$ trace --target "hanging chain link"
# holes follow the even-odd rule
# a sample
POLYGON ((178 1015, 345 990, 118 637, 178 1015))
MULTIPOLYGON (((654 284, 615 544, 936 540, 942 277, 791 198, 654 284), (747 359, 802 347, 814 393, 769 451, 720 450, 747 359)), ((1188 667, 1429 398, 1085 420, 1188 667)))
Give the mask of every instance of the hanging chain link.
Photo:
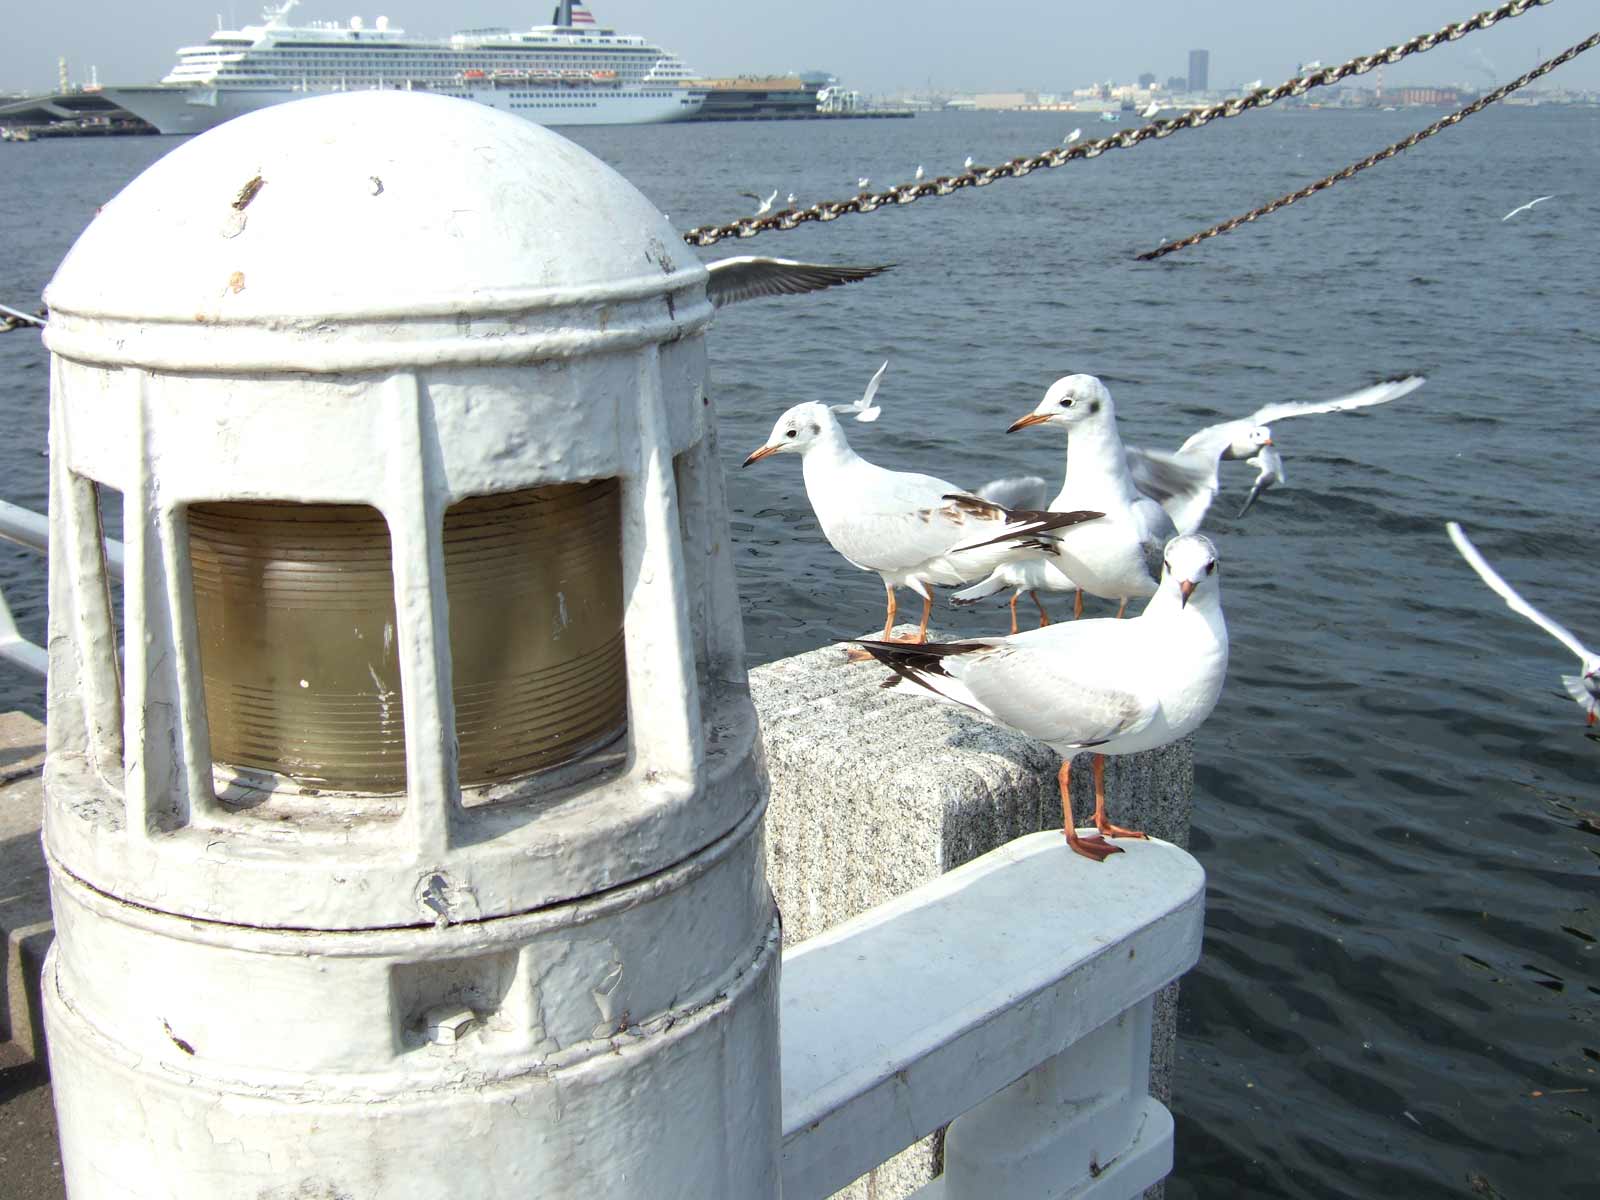
POLYGON ((828 222, 846 214, 870 212, 885 206, 907 205, 922 197, 950 195, 966 187, 982 187, 1002 178, 1021 178, 1036 169, 1061 167, 1074 160, 1094 158, 1109 150, 1130 147, 1186 129, 1198 128, 1213 120, 1236 117, 1248 111, 1391 64, 1547 4, 1554 0, 1509 0, 1498 7, 1368 55, 1356 57, 1336 67, 1316 70, 1278 85, 1152 123, 1103 138, 1023 156, 993 167, 975 166, 958 175, 898 185, 877 193, 864 192, 848 199, 738 219, 724 224, 701 226, 682 234, 684 242, 693 246, 709 246, 728 238, 748 238, 774 230, 791 230, 809 222, 828 222))
POLYGON ((1515 80, 1485 95, 1473 103, 1442 118, 1431 125, 1331 175, 1222 223, 1136 256, 1140 261, 1150 261, 1227 232, 1314 194, 1390 158, 1487 107, 1600 43, 1600 32, 1542 64, 1515 80))

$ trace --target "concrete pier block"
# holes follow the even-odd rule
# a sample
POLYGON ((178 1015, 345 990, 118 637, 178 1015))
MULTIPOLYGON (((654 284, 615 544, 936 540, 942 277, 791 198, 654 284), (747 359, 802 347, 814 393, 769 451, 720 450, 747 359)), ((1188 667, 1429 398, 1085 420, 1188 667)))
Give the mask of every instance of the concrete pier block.
MULTIPOLYGON (((840 643, 757 667, 749 673, 751 692, 761 723, 772 789, 767 821, 768 878, 783 916, 785 944, 794 945, 1025 834, 1060 827, 1057 754, 1041 743, 953 706, 896 693, 915 685, 882 686, 892 674, 876 663, 849 663, 840 643)), ((1192 741, 1187 740, 1159 750, 1107 760, 1107 804, 1112 820, 1186 847, 1194 793, 1192 741)), ((941 1169, 942 1136, 920 1142, 837 1195, 853 1200, 899 1200, 927 1182, 941 1169)), ((1150 1093, 1166 1103, 1170 1094, 1176 1027, 1176 983, 1156 995, 1150 1093)), ((1071 793, 1079 826, 1088 825, 1093 809, 1093 782, 1087 754, 1075 762, 1071 793)), ((1093 913, 1039 913, 1042 920, 1089 920, 1093 913)))
POLYGON ((44 1049, 39 984, 42 961, 53 937, 47 878, 40 842, 43 796, 41 773, 44 759, 45 730, 38 721, 20 712, 0 714, 0 944, 5 958, 0 967, 0 1044, 9 1042, 17 1060, 42 1060, 44 1049))

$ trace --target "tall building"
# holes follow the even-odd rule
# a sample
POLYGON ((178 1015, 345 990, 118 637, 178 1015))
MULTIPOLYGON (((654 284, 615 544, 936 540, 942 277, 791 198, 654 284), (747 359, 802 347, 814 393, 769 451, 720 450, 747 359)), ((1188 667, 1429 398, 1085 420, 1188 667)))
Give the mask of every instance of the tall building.
POLYGON ((1209 50, 1198 49, 1189 51, 1188 68, 1188 91, 1193 92, 1203 92, 1208 90, 1209 58, 1209 50))

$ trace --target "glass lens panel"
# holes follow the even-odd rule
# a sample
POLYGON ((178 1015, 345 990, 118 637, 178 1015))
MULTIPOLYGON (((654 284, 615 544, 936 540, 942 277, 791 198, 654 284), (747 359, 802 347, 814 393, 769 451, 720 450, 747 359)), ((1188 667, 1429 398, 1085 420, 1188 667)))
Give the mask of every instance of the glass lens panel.
POLYGON ((405 789, 404 730, 389 531, 379 511, 367 506, 229 502, 190 506, 188 513, 196 611, 213 759, 218 763, 276 773, 316 787, 381 793, 405 789))
POLYGON ((626 723, 626 682, 623 643, 619 486, 614 479, 471 498, 452 507, 445 515, 445 556, 462 786, 501 781, 571 759, 620 735, 626 723))

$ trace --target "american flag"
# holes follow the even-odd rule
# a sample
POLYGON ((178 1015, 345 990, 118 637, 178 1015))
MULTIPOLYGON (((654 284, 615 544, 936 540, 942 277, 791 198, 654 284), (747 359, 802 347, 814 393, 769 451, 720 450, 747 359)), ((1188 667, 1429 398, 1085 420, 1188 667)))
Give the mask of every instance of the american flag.
POLYGON ((571 7, 572 15, 571 19, 574 26, 581 25, 592 25, 596 23, 594 17, 582 3, 574 2, 571 7))

